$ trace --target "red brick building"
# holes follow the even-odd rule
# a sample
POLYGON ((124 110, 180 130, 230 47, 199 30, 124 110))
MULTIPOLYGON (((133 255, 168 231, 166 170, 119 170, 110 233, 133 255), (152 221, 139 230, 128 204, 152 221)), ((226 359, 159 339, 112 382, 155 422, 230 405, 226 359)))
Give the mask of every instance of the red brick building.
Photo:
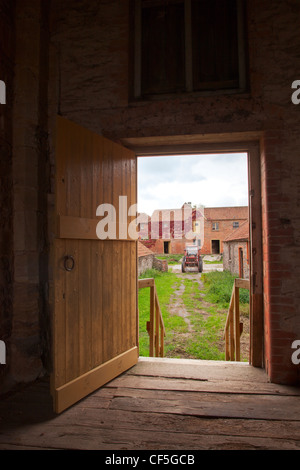
POLYGON ((142 223, 140 228, 139 237, 143 244, 156 253, 165 254, 182 254, 187 243, 192 244, 197 244, 200 246, 203 239, 203 217, 204 219, 203 210, 197 209, 193 209, 190 203, 186 203, 179 209, 172 209, 158 210, 154 211, 151 218, 149 217, 148 225, 142 223))
POLYGON ((248 220, 249 210, 247 206, 242 207, 228 207, 206 208, 204 210, 204 243, 201 251, 204 254, 218 254, 223 253, 223 242, 233 231, 237 229, 248 220))
POLYGON ((143 244, 156 253, 164 254, 182 254, 187 243, 196 244, 200 247, 202 254, 219 254, 223 253, 223 241, 231 232, 237 229, 248 220, 248 206, 240 207, 224 207, 197 209, 193 209, 189 219, 184 220, 184 214, 183 209, 176 209, 157 211, 158 216, 149 218, 148 226, 143 225, 143 230, 140 231, 140 238, 143 244), (191 229, 193 236, 186 238, 185 236, 191 229))

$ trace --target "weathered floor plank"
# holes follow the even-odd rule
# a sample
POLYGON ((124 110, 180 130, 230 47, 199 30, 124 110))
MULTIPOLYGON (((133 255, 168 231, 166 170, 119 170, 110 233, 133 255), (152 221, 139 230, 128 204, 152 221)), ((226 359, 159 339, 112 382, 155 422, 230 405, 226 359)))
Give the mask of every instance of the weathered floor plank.
POLYGON ((127 374, 115 379, 106 386, 109 388, 114 388, 125 387, 141 389, 185 391, 191 391, 225 393, 251 394, 266 395, 277 395, 300 396, 300 389, 288 386, 279 386, 269 383, 258 383, 246 381, 240 382, 229 380, 225 381, 181 378, 165 377, 161 377, 127 374))
POLYGON ((137 365, 130 370, 59 415, 53 413, 48 380, 42 380, 0 401, 0 449, 45 449, 154 450, 265 449, 300 450, 300 396, 298 388, 269 384, 263 371, 253 368, 246 364, 212 363, 208 361, 147 360, 141 359, 137 365))

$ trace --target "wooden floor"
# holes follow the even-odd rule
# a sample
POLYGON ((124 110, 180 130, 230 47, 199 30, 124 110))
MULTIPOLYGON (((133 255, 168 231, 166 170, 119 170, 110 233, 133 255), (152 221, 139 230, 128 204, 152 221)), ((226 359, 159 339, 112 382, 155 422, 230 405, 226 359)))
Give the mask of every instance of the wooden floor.
POLYGON ((138 364, 129 371, 58 416, 53 413, 48 381, 42 380, 0 401, 0 449, 57 449, 152 450, 188 450, 291 449, 300 450, 300 389, 267 383, 265 372, 243 363, 227 363, 223 362, 141 358, 138 364))

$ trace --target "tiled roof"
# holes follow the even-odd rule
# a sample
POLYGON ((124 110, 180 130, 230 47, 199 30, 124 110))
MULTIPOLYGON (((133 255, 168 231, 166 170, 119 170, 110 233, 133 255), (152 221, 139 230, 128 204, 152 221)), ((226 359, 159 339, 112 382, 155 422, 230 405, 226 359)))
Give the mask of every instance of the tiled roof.
POLYGON ((146 247, 139 241, 138 244, 138 257, 153 255, 155 254, 151 251, 151 250, 146 247))
POLYGON ((233 230, 230 235, 225 238, 224 241, 225 242, 239 240, 248 240, 249 238, 249 225, 248 221, 246 221, 238 228, 233 230))

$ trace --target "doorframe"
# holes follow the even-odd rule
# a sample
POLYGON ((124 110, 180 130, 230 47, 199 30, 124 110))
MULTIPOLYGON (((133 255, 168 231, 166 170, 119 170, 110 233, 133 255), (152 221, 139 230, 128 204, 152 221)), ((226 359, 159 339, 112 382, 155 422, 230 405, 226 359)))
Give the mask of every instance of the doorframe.
POLYGON ((249 196, 248 200, 249 214, 249 235, 250 247, 249 251, 250 293, 250 347, 249 362, 251 366, 264 368, 264 315, 263 292, 263 262, 262 239, 262 212, 261 189, 261 156, 260 142, 263 136, 263 132, 257 131, 251 131, 242 133, 185 135, 123 138, 119 142, 135 152, 137 157, 149 157, 178 155, 248 153, 248 182, 249 196))

